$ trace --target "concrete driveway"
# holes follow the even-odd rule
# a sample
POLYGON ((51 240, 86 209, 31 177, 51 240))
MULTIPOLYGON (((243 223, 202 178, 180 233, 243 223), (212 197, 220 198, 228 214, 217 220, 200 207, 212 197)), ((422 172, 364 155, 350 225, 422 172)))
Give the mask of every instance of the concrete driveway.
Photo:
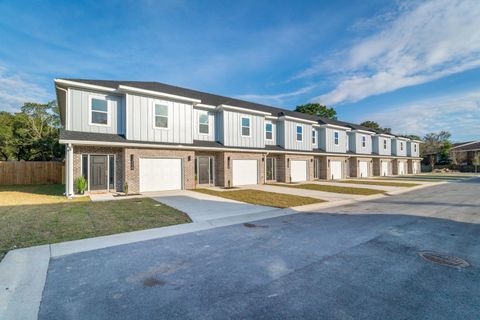
POLYGON ((480 312, 480 197, 480 179, 473 181, 444 184, 413 192, 343 207, 326 209, 317 213, 303 213, 176 236, 69 255, 51 259, 39 315, 40 319, 286 319, 477 319, 480 312), (435 251, 467 260, 472 266, 465 268, 455 268, 429 262, 419 256, 421 251, 435 251))
POLYGON ((214 196, 192 191, 184 190, 180 190, 178 191, 170 191, 150 193, 143 194, 155 200, 166 204, 188 214, 193 221, 197 222, 236 217, 243 215, 246 215, 274 210, 277 208, 249 204, 228 199, 214 196))

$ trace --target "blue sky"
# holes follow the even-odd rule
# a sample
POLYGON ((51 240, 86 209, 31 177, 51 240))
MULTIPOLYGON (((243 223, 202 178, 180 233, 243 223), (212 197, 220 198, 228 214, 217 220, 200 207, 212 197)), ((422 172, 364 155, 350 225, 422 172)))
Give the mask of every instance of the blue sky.
POLYGON ((45 102, 54 99, 53 79, 62 77, 77 78, 157 81, 291 109, 301 103, 318 102, 335 107, 341 120, 357 122, 375 120, 399 133, 423 135, 430 131, 450 130, 455 141, 480 139, 480 8, 477 0, 401 1, 266 1, 42 1, 3 0, 0 7, 0 110, 15 111, 26 101, 45 102))

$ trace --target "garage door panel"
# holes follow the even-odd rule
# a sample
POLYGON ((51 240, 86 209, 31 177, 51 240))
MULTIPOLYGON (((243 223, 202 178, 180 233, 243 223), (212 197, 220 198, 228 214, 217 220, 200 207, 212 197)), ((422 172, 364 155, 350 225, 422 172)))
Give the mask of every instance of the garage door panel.
POLYGON ((330 161, 330 178, 335 179, 342 179, 342 162, 340 161, 330 161))
POLYGON ((368 162, 364 161, 360 161, 359 164, 359 176, 362 177, 368 177, 368 162))
POLYGON ((237 186, 254 184, 258 183, 258 160, 233 160, 232 163, 233 167, 232 178, 232 185, 237 186))
POLYGON ((382 162, 381 165, 382 169, 381 176, 385 176, 389 175, 388 168, 389 163, 387 162, 382 162))
POLYGON ((182 189, 182 159, 164 158, 141 158, 139 162, 139 186, 140 192, 162 191, 171 190, 178 190, 182 189))
POLYGON ((306 181, 307 179, 307 161, 303 160, 292 160, 290 161, 291 173, 291 182, 297 182, 306 181))

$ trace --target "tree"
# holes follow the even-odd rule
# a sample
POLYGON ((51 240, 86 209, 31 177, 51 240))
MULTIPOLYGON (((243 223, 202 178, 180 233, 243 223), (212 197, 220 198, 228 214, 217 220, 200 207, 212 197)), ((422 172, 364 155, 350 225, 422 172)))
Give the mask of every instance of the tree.
POLYGON ((307 103, 309 104, 300 105, 296 107, 295 111, 320 117, 331 119, 337 119, 337 113, 334 108, 330 108, 324 105, 323 105, 316 103, 307 103))
POLYGON ((13 115, 7 112, 2 111, 4 112, 0 112, 0 153, 1 159, 6 161, 11 159, 12 155, 12 148, 11 143, 13 138, 12 127, 13 119, 13 115))
POLYGON ((380 126, 377 122, 368 120, 363 122, 360 125, 371 129, 378 133, 383 133, 390 134, 391 132, 391 128, 384 128, 380 126))
POLYGON ((420 152, 421 150, 421 156, 425 157, 429 157, 429 162, 433 169, 437 159, 436 160, 437 154, 441 160, 448 163, 448 155, 450 151, 452 145, 450 141, 451 134, 447 131, 442 131, 438 133, 430 133, 426 134, 421 145, 420 152))
POLYGON ((421 141, 422 140, 420 136, 414 135, 405 135, 405 137, 411 140, 417 140, 421 141))
POLYGON ((475 155, 473 159, 473 163, 475 167, 475 173, 476 173, 479 171, 477 170, 479 165, 480 165, 480 154, 477 150, 475 153, 475 155))
POLYGON ((0 156, 5 160, 49 160, 63 158, 63 148, 59 145, 58 140, 60 125, 60 119, 58 107, 54 101, 46 104, 32 103, 25 103, 20 112, 13 114, 6 112, 0 113, 0 156))

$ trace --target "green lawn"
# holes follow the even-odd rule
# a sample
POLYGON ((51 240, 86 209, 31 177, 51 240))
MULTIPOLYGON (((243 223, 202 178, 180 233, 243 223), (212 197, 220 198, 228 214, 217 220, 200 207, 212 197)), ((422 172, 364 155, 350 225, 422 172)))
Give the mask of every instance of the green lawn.
POLYGON ((274 184, 272 185, 283 187, 295 188, 304 189, 327 192, 347 194, 358 195, 371 195, 385 193, 385 191, 365 188, 347 187, 334 186, 317 184, 274 184))
POLYGON ((11 249, 66 241, 159 227, 191 222, 190 218, 184 213, 148 198, 144 198, 98 202, 90 202, 88 197, 78 198, 74 200, 68 200, 58 193, 64 186, 20 186, 0 187, 0 260, 11 249))
POLYGON ((374 181, 354 180, 340 180, 342 181, 337 181, 335 182, 344 183, 354 184, 375 185, 383 186, 402 187, 412 187, 421 185, 416 183, 400 182, 374 181))
POLYGON ((246 189, 227 191, 218 191, 210 189, 196 189, 193 191, 234 200, 248 203, 258 205, 268 206, 281 208, 285 208, 317 203, 324 202, 324 200, 307 197, 263 191, 260 190, 246 189))

